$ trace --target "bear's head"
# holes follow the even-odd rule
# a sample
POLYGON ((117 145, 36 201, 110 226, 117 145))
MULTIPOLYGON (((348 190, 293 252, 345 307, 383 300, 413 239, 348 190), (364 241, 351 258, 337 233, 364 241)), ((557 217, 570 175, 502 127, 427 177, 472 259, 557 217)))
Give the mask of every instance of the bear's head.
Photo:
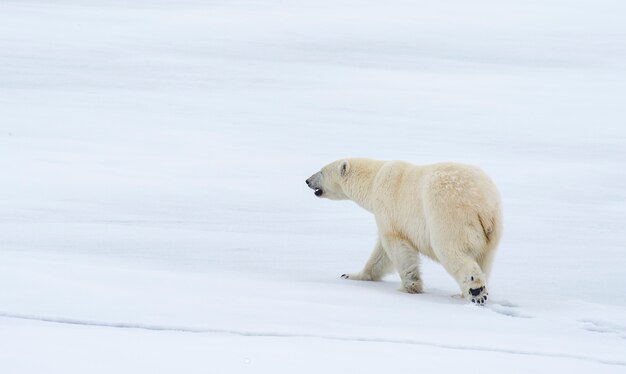
POLYGON ((313 190, 316 196, 336 200, 341 200, 348 199, 344 189, 345 182, 348 176, 350 169, 350 161, 345 159, 336 161, 325 166, 319 171, 306 180, 307 185, 313 190))

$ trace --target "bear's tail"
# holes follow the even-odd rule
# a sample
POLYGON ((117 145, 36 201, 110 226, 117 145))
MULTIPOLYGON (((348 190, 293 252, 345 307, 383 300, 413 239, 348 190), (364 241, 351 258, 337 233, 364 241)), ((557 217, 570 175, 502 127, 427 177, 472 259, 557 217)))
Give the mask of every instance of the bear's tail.
POLYGON ((489 246, 496 245, 499 240, 501 232, 501 225, 500 218, 498 214, 494 214, 484 215, 479 214, 478 219, 482 228, 482 230, 486 240, 486 242, 489 246))

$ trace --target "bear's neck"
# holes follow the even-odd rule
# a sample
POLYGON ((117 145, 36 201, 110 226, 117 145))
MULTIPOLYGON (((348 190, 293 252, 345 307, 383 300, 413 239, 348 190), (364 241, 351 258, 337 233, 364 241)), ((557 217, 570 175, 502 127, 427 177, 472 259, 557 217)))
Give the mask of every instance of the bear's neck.
POLYGON ((347 197, 365 209, 371 212, 373 210, 371 197, 372 193, 373 185, 376 176, 383 165, 384 161, 367 160, 367 162, 359 162, 355 165, 352 164, 349 179, 353 183, 347 183, 344 187, 344 192, 347 197))

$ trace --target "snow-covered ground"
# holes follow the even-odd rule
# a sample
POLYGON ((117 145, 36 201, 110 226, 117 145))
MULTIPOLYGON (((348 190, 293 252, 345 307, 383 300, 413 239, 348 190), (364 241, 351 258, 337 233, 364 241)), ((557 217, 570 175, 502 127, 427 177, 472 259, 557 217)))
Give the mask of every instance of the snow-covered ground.
POLYGON ((626 366, 626 5, 622 0, 570 1, 264 0, 169 1, 77 0, 42 1, 2 0, 0 8, 0 373, 274 373, 431 371, 624 373, 626 366), (349 155, 416 162, 457 161, 481 165, 500 186, 505 210, 505 232, 490 284, 490 303, 482 308, 455 298, 457 286, 438 264, 424 261, 425 295, 398 293, 399 279, 393 276, 380 283, 341 281, 340 274, 361 269, 376 239, 373 217, 353 204, 316 199, 303 181, 327 162, 349 155))

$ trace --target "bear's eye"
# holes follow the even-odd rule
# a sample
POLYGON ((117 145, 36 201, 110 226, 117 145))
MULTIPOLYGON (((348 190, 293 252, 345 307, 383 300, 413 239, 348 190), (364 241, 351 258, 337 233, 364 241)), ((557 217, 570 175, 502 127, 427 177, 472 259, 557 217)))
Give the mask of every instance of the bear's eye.
POLYGON ((342 177, 345 176, 346 172, 347 166, 344 162, 341 166, 340 173, 342 177))

